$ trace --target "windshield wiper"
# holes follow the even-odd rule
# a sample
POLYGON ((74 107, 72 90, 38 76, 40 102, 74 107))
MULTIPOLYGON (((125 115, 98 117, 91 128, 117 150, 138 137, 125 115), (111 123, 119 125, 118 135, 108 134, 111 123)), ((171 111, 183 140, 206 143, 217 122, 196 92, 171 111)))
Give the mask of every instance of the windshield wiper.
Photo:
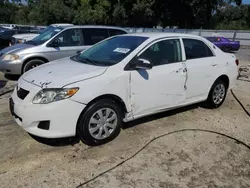
POLYGON ((90 63, 91 64, 96 65, 100 65, 99 62, 98 62, 94 60, 92 60, 88 58, 78 58, 81 60, 86 62, 86 61, 90 63))
POLYGON ((104 62, 94 60, 87 58, 80 58, 80 56, 78 55, 76 56, 71 57, 73 60, 81 62, 92 65, 101 66, 109 66, 109 64, 104 62))

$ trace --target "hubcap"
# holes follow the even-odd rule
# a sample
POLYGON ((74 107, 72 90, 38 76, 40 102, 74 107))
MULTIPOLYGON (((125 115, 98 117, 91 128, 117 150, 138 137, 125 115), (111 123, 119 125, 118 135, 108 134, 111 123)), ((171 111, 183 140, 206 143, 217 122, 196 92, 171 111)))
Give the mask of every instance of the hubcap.
POLYGON ((214 88, 213 95, 213 102, 218 105, 219 104, 222 102, 225 96, 226 90, 224 85, 223 84, 219 84, 214 88))
POLYGON ((28 67, 27 70, 28 71, 39 66, 41 64, 33 64, 33 65, 28 67))
POLYGON ((115 129, 117 125, 117 115, 112 109, 108 108, 102 108, 94 113, 90 119, 88 129, 89 127, 89 132, 93 138, 94 137, 96 139, 101 140, 109 137, 115 129))
POLYGON ((39 64, 35 64, 31 66, 31 69, 35 68, 39 66, 39 64))

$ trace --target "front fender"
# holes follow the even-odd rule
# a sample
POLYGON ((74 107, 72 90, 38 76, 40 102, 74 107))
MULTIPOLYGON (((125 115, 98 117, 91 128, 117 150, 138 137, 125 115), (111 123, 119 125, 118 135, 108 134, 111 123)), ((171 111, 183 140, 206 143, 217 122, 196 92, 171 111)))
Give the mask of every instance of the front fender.
POLYGON ((76 87, 80 87, 79 91, 70 99, 83 104, 88 104, 95 99, 101 96, 106 95, 114 95, 120 98, 124 103, 128 111, 131 111, 130 100, 129 95, 130 97, 130 90, 129 77, 130 73, 125 71, 121 72, 117 71, 116 73, 112 74, 104 73, 106 74, 96 77, 76 83, 69 85, 67 85, 67 88, 76 87))

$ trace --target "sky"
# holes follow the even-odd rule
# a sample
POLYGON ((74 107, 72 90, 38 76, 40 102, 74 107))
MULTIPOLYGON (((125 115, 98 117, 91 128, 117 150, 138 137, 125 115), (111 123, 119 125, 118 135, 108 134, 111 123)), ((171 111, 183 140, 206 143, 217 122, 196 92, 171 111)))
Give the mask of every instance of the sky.
POLYGON ((242 0, 243 4, 250 4, 250 0, 242 0))

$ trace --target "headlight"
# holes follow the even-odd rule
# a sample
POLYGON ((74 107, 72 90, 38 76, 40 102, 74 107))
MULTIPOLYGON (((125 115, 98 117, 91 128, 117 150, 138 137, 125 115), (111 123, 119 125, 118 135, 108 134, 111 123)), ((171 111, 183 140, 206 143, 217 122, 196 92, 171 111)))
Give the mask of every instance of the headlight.
POLYGON ((60 89, 44 89, 38 92, 34 98, 33 101, 34 104, 47 104, 49 103, 58 101, 72 97, 79 89, 80 88, 67 88, 63 89, 64 88, 60 89))
POLYGON ((14 54, 7 54, 5 55, 1 58, 5 61, 13 61, 18 59, 20 57, 18 55, 14 54))

